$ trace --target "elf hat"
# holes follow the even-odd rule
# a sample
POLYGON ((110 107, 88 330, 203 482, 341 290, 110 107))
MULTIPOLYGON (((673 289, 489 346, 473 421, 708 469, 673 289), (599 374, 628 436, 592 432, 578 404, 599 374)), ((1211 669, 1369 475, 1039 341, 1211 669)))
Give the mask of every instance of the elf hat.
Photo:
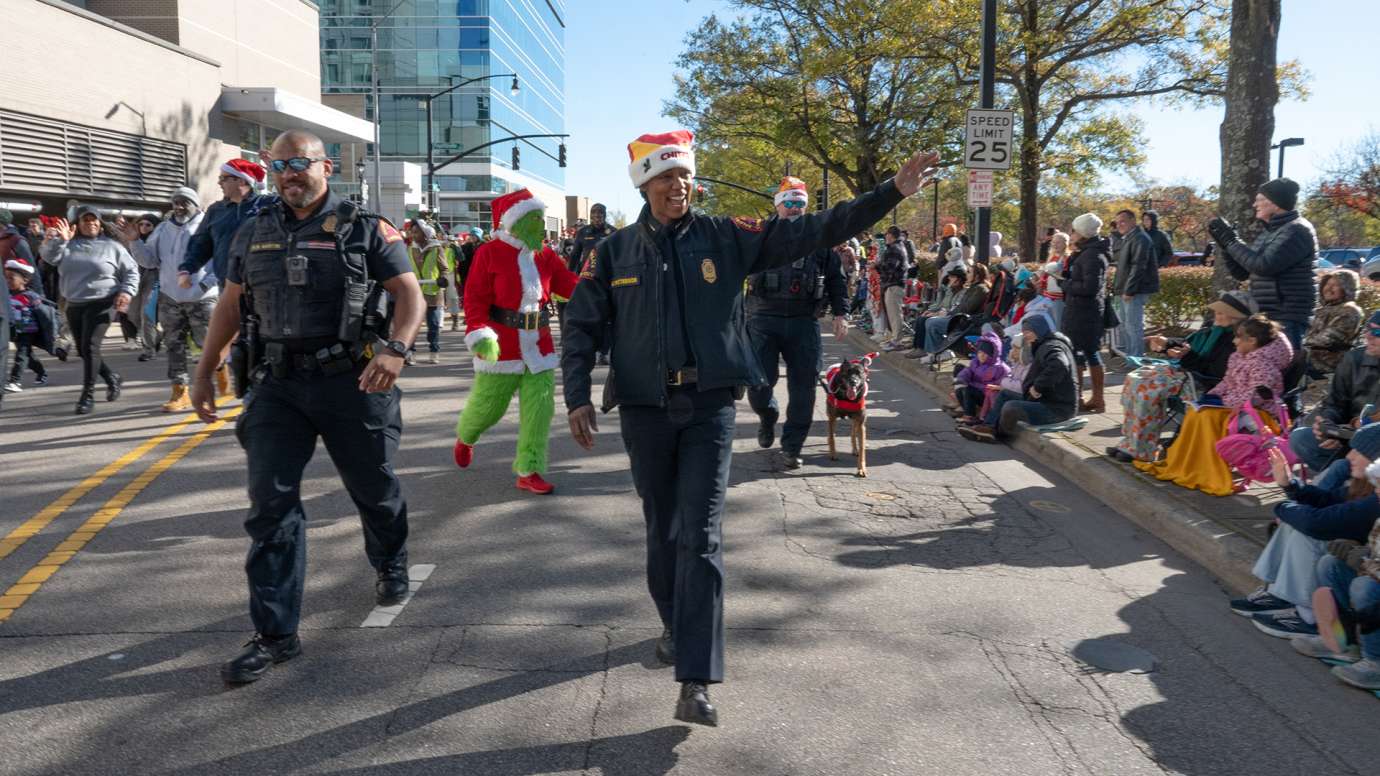
POLYGON ((672 132, 657 134, 644 134, 628 145, 630 160, 629 171, 634 187, 639 188, 654 177, 668 170, 677 168, 688 170, 693 177, 695 173, 695 154, 692 146, 694 137, 693 131, 677 130, 672 132))
POLYGON ((491 208, 493 220, 493 229, 507 231, 523 216, 534 211, 542 211, 546 209, 545 204, 534 196, 530 190, 523 188, 496 198, 491 203, 491 208))
POLYGON ((779 205, 788 200, 801 201, 808 203, 808 193, 806 184, 801 180, 791 176, 783 178, 779 188, 774 197, 774 204, 779 205))
POLYGON ((4 269, 17 271, 26 275, 33 275, 34 269, 32 265, 26 260, 19 258, 13 258, 6 261, 4 265, 4 269))
POLYGON ((239 178, 252 187, 262 182, 266 176, 263 168, 253 162, 239 158, 235 158, 228 161, 220 167, 220 172, 229 175, 239 178))

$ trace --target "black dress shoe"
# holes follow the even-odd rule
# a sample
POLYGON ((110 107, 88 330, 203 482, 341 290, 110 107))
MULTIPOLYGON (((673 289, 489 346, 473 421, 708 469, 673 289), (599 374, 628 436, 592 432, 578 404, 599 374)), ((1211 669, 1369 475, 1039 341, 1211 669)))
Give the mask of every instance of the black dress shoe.
POLYGON ((1117 447, 1105 447, 1106 454, 1114 460, 1124 463, 1129 463, 1133 461, 1134 457, 1117 447))
POLYGON ((75 408, 75 415, 81 415, 90 414, 94 408, 94 398, 92 389, 84 389, 81 393, 75 408))
POLYGON ((153 359, 153 355, 149 353, 142 353, 138 356, 137 361, 142 362, 147 362, 153 359))
POLYGON ((798 453, 791 453, 783 450, 780 454, 781 465, 787 470, 795 470, 800 469, 803 465, 803 460, 798 453))
POLYGON ((122 377, 117 373, 112 373, 107 381, 107 401, 112 402, 116 400, 120 397, 122 390, 122 377))
POLYGON ((717 708, 710 701, 707 685, 698 681, 691 680, 682 683, 674 717, 678 721, 714 727, 718 726, 717 708))
POLYGON ((231 684, 244 684, 254 682, 263 676, 274 664, 284 662, 301 654, 300 640, 296 634, 274 638, 255 634, 237 657, 222 665, 221 676, 224 681, 231 684))
POLYGON ((410 584, 406 563, 392 563, 378 571, 376 586, 376 602, 381 606, 390 606, 401 602, 409 592, 410 584))
POLYGON ((665 665, 675 665, 675 645, 672 630, 669 628, 665 628, 661 637, 657 640, 655 648, 655 656, 658 661, 665 665))
POLYGON ((759 428, 757 434, 757 441, 760 447, 764 449, 768 449, 774 444, 775 438, 775 425, 779 416, 778 412, 770 411, 767 415, 761 416, 759 422, 759 428))

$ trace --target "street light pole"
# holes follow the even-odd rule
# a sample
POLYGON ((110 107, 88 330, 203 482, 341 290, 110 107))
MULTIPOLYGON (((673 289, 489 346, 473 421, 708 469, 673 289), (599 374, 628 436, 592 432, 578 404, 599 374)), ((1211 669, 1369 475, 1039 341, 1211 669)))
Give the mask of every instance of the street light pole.
POLYGON ((1281 140, 1278 144, 1271 146, 1271 149, 1278 149, 1279 153, 1278 164, 1278 178, 1284 177, 1284 165, 1285 149, 1289 147, 1300 146, 1305 144, 1304 139, 1295 137, 1281 140))
MULTIPOLYGON (((434 175, 437 168, 434 162, 433 121, 432 101, 473 83, 496 78, 513 78, 510 93, 516 96, 520 88, 517 73, 500 73, 470 78, 436 93, 414 95, 421 97, 425 104, 427 129, 426 133, 427 161, 426 187, 428 208, 434 215, 438 207, 438 198, 434 189, 434 175)), ((451 75, 447 78, 454 78, 459 76, 451 75)))
POLYGON ((398 10, 406 0, 397 0, 391 9, 376 19, 370 26, 371 43, 370 47, 371 59, 370 69, 372 86, 373 112, 373 172, 374 186, 372 187, 373 201, 370 206, 377 212, 380 208, 378 199, 381 188, 379 183, 381 164, 380 139, 380 83, 377 60, 378 38, 378 26, 398 10))
MULTIPOLYGON (((994 67, 996 38, 997 0, 983 0, 980 73, 980 108, 989 109, 994 108, 994 67)), ((989 263, 990 255, 991 208, 977 208, 976 258, 978 263, 985 265, 989 263)))

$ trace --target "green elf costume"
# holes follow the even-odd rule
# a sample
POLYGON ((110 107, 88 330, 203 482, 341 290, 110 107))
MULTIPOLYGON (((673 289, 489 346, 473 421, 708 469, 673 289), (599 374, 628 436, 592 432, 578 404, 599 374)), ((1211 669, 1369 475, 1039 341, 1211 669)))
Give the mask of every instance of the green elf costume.
POLYGON ((459 467, 467 468, 473 460, 475 445, 483 433, 503 418, 515 393, 520 401, 520 425, 514 471, 518 476, 516 488, 543 495, 555 490, 541 475, 547 470, 550 427, 554 414, 555 370, 559 363, 549 325, 547 305, 552 295, 569 299, 579 279, 556 253, 543 246, 545 205, 527 189, 520 189, 491 201, 495 239, 478 247, 464 286, 464 307, 467 329, 465 343, 475 355, 475 384, 458 420, 454 460, 459 467))

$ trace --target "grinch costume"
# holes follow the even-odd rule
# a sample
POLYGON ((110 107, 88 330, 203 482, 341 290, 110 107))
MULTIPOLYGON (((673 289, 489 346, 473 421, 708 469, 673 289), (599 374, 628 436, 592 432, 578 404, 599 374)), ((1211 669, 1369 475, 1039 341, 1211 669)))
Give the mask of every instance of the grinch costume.
POLYGON ((524 188, 498 198, 491 203, 495 239, 478 248, 464 287, 464 306, 467 328, 465 343, 475 355, 475 385, 458 419, 455 463, 465 469, 473 460, 473 447, 484 432, 503 418, 514 394, 519 396, 520 426, 514 467, 518 488, 543 495, 555 489, 541 477, 547 467, 550 426, 554 415, 555 369, 559 363, 545 310, 552 294, 569 299, 579 279, 556 253, 542 246, 545 205, 524 188))

